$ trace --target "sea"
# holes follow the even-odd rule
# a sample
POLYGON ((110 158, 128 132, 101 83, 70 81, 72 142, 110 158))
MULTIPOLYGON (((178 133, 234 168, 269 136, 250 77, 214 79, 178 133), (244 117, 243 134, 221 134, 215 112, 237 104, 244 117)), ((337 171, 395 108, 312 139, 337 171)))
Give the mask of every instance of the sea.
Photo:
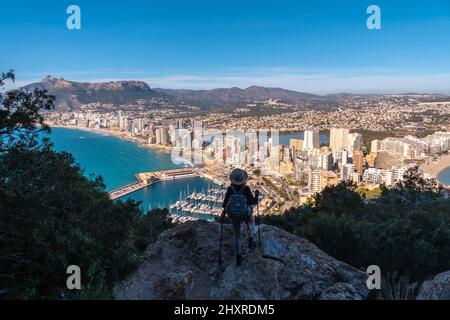
MULTIPOLYGON (((71 153, 83 169, 86 176, 95 175, 101 175, 108 191, 136 181, 135 173, 181 168, 187 166, 174 164, 171 160, 170 152, 151 149, 139 146, 135 142, 105 133, 69 128, 53 127, 49 138, 57 151, 65 151, 71 153)), ((192 192, 204 192, 209 189, 218 187, 208 180, 197 177, 186 179, 160 182, 143 189, 137 191, 122 198, 124 200, 130 198, 141 202, 141 207, 146 211, 153 208, 167 207, 179 200, 184 199, 192 192)), ((286 134, 280 136, 280 144, 289 144, 289 139, 302 139, 304 134, 286 134)), ((320 135, 320 143, 328 143, 328 136, 320 135)))
MULTIPOLYGON (((185 165, 177 165, 172 162, 170 153, 165 151, 159 151, 139 146, 135 142, 115 136, 97 132, 68 128, 54 127, 50 136, 50 140, 54 145, 55 150, 70 152, 83 169, 86 176, 95 175, 101 175, 108 191, 136 181, 135 174, 143 172, 166 170, 185 167, 185 165)), ((131 198, 137 201, 142 201, 141 205, 144 210, 161 207, 166 207, 193 192, 201 192, 215 186, 213 183, 200 177, 180 180, 160 182, 121 198, 125 200, 131 198)))
POLYGON ((439 174, 438 179, 442 184, 446 185, 450 185, 450 167, 448 167, 439 174))

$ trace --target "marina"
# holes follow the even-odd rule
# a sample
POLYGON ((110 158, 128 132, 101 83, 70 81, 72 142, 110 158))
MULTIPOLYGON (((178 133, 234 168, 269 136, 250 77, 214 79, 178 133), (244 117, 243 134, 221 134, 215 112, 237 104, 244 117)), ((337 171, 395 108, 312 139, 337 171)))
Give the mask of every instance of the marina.
MULTIPOLYGON (((222 209, 221 205, 226 191, 222 186, 217 184, 217 188, 211 188, 203 189, 199 192, 195 190, 192 192, 188 191, 184 194, 180 191, 179 199, 168 207, 174 221, 184 222, 199 219, 212 219, 221 215, 222 209)), ((146 188, 158 182, 169 181, 183 179, 187 179, 195 177, 203 177, 208 179, 214 181, 210 176, 204 177, 200 169, 196 167, 188 168, 139 173, 135 175, 137 181, 113 190, 108 193, 112 200, 118 199, 142 189, 146 188)))
POLYGON ((213 217, 217 217, 221 215, 222 211, 221 205, 226 191, 225 189, 213 188, 209 188, 209 189, 200 193, 198 192, 193 192, 183 199, 182 195, 180 195, 180 200, 170 206, 170 210, 172 214, 177 215, 187 215, 199 218, 207 216, 213 217))

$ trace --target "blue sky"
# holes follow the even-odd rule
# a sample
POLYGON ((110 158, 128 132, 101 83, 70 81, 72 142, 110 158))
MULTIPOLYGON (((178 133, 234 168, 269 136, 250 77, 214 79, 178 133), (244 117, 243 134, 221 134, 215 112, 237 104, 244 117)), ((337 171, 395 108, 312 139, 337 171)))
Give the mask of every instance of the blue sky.
POLYGON ((388 93, 413 91, 450 93, 450 1, 358 0, 275 1, 233 0, 186 0, 70 1, 22 1, 3 0, 0 13, 0 26, 2 42, 0 57, 0 70, 15 69, 17 78, 16 86, 38 80, 48 74, 72 80, 91 81, 134 79, 147 81, 151 87, 202 89, 220 87, 263 85, 317 93, 343 92, 388 93), (81 9, 82 30, 67 30, 66 25, 66 7, 76 3, 81 9), (373 3, 381 7, 382 30, 369 30, 366 26, 366 8, 373 3))

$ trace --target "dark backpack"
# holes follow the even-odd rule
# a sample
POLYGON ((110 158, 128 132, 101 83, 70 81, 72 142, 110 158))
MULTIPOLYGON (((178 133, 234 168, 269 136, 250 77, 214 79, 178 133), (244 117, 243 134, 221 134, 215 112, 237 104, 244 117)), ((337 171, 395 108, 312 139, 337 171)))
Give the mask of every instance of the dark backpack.
POLYGON ((229 200, 226 206, 225 211, 232 220, 245 221, 249 221, 251 214, 251 209, 248 203, 246 198, 243 194, 244 187, 237 190, 232 184, 231 186, 233 193, 229 198, 229 200))

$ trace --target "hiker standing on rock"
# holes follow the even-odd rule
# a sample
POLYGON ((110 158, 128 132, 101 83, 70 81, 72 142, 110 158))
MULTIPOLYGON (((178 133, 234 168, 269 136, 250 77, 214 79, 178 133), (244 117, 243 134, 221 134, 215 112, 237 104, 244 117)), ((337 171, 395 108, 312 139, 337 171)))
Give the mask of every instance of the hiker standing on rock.
POLYGON ((231 184, 228 188, 222 205, 224 209, 222 213, 222 219, 224 219, 226 213, 230 217, 234 229, 235 241, 236 263, 237 267, 241 265, 243 259, 241 250, 240 231, 241 222, 245 222, 249 231, 249 248, 257 247, 254 240, 254 234, 256 233, 255 226, 252 214, 253 208, 251 207, 258 204, 259 190, 255 190, 255 196, 251 193, 250 187, 246 185, 248 175, 246 171, 241 169, 234 169, 230 175, 231 184))

